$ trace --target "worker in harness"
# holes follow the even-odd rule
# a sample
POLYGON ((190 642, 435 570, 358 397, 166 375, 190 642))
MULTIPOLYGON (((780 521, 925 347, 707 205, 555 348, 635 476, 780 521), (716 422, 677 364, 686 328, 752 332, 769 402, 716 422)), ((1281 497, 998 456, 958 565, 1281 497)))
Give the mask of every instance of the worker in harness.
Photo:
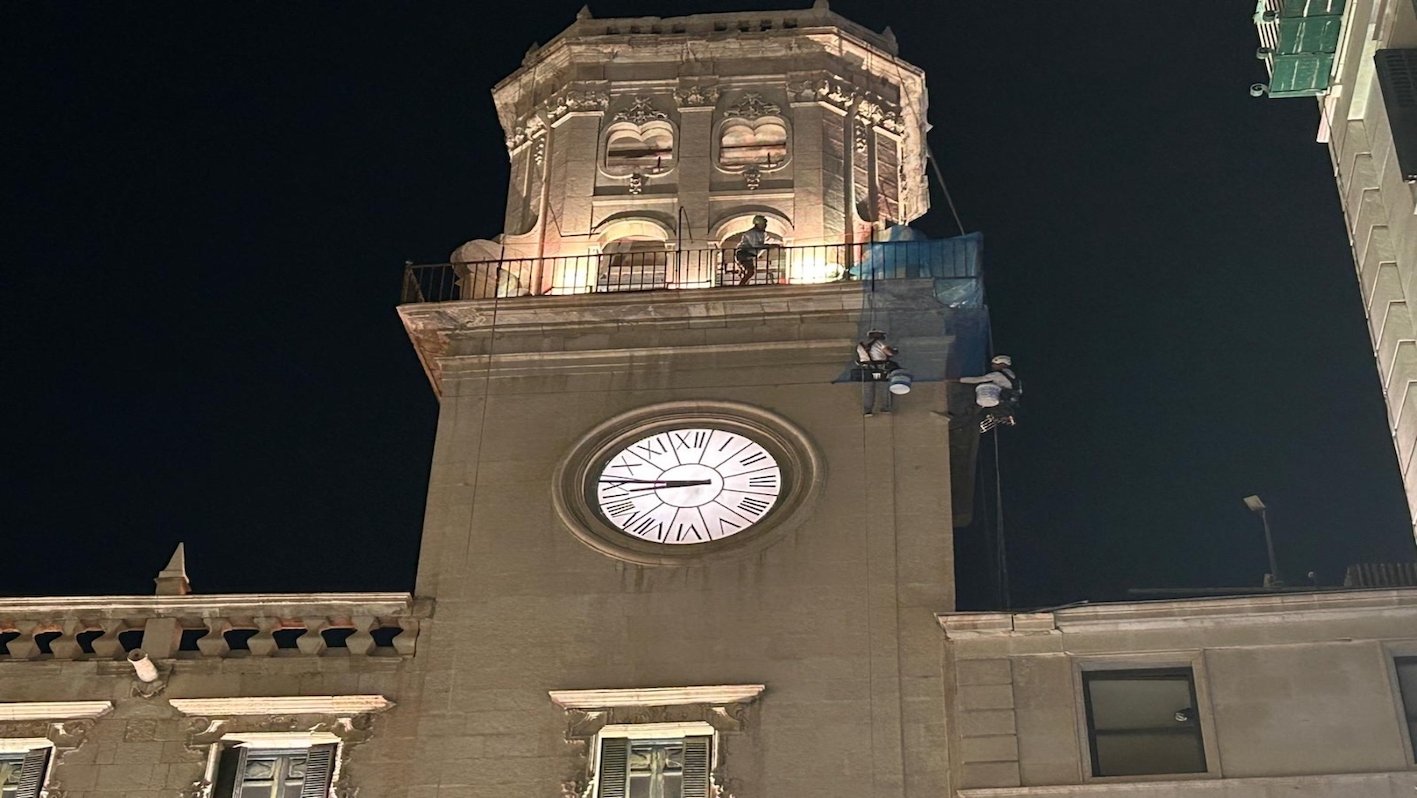
POLYGON ((882 413, 890 413, 893 408, 893 393, 909 391, 907 379, 905 391, 899 391, 891 387, 893 373, 905 373, 894 359, 899 350, 885 342, 886 333, 879 329, 870 329, 867 334, 867 340, 856 344, 856 359, 859 375, 863 385, 863 414, 871 417, 876 409, 878 389, 876 385, 881 384, 886 388, 880 408, 882 413))
POLYGON ((783 242, 781 238, 767 231, 767 220, 765 216, 757 215, 752 219, 753 227, 742 234, 735 248, 735 261, 742 270, 742 276, 738 285, 744 286, 749 284, 756 272, 758 255, 773 245, 781 245, 783 242))
POLYGON ((1010 356, 1001 354, 991 358, 989 373, 975 377, 962 377, 959 382, 975 385, 975 402, 981 413, 980 430, 986 432, 1000 425, 1013 426, 1017 423, 1016 416, 1022 392, 1021 382, 1012 369, 1012 360, 1010 356))

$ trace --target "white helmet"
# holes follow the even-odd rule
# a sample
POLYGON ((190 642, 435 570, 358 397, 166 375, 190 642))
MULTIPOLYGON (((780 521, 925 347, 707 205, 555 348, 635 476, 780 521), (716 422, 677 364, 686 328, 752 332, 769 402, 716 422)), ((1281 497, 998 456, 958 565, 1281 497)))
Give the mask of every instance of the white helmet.
POLYGON ((993 357, 990 362, 992 366, 1004 368, 1010 367, 1012 364, 1012 360, 1010 356, 1002 354, 993 357))

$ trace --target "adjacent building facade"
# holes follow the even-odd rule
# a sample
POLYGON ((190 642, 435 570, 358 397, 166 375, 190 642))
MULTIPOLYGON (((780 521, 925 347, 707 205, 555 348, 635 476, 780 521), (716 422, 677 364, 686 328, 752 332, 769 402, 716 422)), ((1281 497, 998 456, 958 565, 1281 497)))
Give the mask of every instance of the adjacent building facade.
POLYGON ((954 794, 962 798, 1101 795, 1344 798, 1397 798, 1417 791, 1413 741, 1417 726, 1417 589, 1330 592, 1084 606, 1037 612, 941 614, 950 677, 945 711, 950 720, 954 794))
POLYGON ((1328 143, 1354 257, 1410 511, 1417 518, 1417 380, 1417 318, 1412 305, 1417 287, 1417 4, 1409 0, 1262 0, 1255 16, 1262 44, 1260 54, 1271 71, 1271 84, 1255 87, 1275 97, 1314 96, 1322 110, 1318 140, 1328 143))

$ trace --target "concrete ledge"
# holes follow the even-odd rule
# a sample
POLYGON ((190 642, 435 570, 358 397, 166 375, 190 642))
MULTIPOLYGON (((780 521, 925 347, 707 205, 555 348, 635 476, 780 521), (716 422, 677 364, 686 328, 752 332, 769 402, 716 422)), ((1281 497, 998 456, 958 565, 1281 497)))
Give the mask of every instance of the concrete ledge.
POLYGON ((68 702, 30 702, 0 703, 0 721, 52 721, 90 719, 101 717, 114 709, 111 701, 70 701, 68 702))

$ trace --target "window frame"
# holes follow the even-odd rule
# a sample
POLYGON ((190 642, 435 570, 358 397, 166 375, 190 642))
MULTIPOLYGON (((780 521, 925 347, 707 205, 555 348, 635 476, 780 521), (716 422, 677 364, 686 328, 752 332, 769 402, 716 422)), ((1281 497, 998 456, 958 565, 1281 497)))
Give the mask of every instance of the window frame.
POLYGON ((1391 682, 1394 705, 1400 733, 1404 741, 1407 767, 1411 769, 1417 769, 1417 739, 1414 739, 1413 729, 1417 724, 1417 693, 1409 697, 1403 693, 1399 672, 1402 662, 1411 663, 1413 667, 1417 667, 1417 644, 1391 648, 1385 651, 1386 664, 1391 682))
POLYGON ((1080 765, 1084 783, 1116 783, 1215 779, 1222 776, 1214 715, 1201 651, 1190 655, 1165 654, 1117 657, 1082 657, 1073 659, 1074 702, 1080 765), (1094 755, 1093 732, 1085 683, 1087 674, 1103 672, 1168 671, 1189 671, 1193 706, 1198 715, 1197 722, 1206 770, 1196 772, 1123 775, 1098 775, 1094 755))
MULTIPOLYGON (((608 739, 625 739, 629 741, 673 740, 686 740, 692 737, 708 737, 709 747, 705 780, 708 796, 713 794, 713 773, 717 770, 720 745, 718 733, 708 722, 699 721, 670 723, 614 724, 603 727, 593 738, 591 761, 593 776, 588 794, 593 798, 600 798, 602 786, 602 774, 601 759, 604 741, 608 739)), ((629 795, 629 781, 627 768, 625 790, 625 796, 629 795)))
POLYGON ((270 754, 311 752, 320 747, 330 746, 330 766, 322 798, 326 798, 331 795, 340 775, 344 745, 336 735, 321 732, 305 733, 229 733, 211 745, 206 771, 205 780, 208 786, 205 792, 206 798, 239 798, 240 774, 236 778, 231 796, 218 793, 218 782, 224 758, 228 752, 244 749, 248 752, 266 755, 270 754))
POLYGON ((27 759, 43 751, 43 763, 41 773, 32 793, 21 793, 17 790, 15 798, 39 798, 44 794, 55 763, 55 747, 52 741, 45 738, 0 738, 0 757, 17 757, 22 766, 27 759))

